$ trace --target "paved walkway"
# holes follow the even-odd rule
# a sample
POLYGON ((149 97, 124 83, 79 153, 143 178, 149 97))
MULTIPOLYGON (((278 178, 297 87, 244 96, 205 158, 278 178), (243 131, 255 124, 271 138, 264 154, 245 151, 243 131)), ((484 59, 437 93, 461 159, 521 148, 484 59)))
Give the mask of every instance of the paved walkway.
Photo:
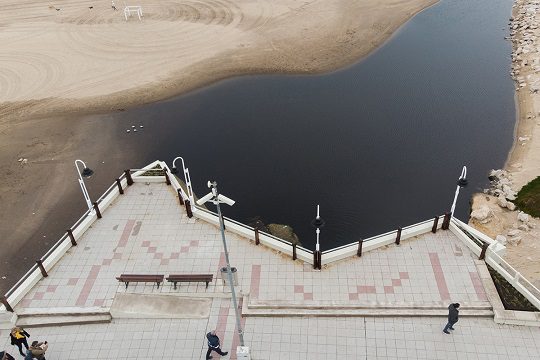
MULTIPOLYGON (((15 311, 65 307, 110 307, 117 293, 126 293, 125 286, 114 279, 122 273, 213 273, 218 278, 206 289, 204 284, 181 284, 176 291, 168 283, 158 289, 151 285, 129 285, 127 292, 145 294, 204 294, 213 298, 210 315, 208 319, 114 319, 111 324, 39 328, 31 329, 32 339, 46 339, 52 344, 48 353, 50 359, 130 359, 161 358, 202 359, 205 352, 204 334, 216 327, 228 351, 239 343, 235 333, 234 311, 219 278, 219 268, 225 264, 219 229, 200 220, 188 219, 172 188, 162 184, 135 183, 115 202, 51 271, 48 278, 42 279, 16 307, 15 311)), ((424 304, 457 302, 485 306, 487 299, 475 268, 474 257, 450 231, 438 231, 382 249, 364 253, 362 257, 345 260, 318 271, 269 249, 227 232, 232 267, 238 267, 239 291, 250 294, 250 301, 313 304, 394 304, 407 303, 424 304)), ((246 343, 252 347, 253 359, 332 359, 347 356, 354 358, 495 359, 534 359, 540 351, 540 330, 536 328, 501 326, 489 319, 463 318, 452 336, 441 333, 445 320, 441 318, 277 318, 244 317, 246 343)), ((7 331, 1 331, 0 337, 10 349, 7 331)))

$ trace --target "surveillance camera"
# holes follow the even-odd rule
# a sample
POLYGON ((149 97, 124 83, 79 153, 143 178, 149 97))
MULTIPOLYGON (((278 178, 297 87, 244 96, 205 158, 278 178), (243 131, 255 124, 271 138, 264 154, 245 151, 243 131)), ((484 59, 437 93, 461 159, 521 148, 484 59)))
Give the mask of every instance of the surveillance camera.
POLYGON ((198 200, 195 202, 199 205, 202 205, 213 198, 214 196, 215 195, 211 192, 209 193, 198 200))
POLYGON ((219 194, 218 197, 218 201, 222 202, 230 206, 233 206, 235 203, 235 201, 221 194, 219 194))

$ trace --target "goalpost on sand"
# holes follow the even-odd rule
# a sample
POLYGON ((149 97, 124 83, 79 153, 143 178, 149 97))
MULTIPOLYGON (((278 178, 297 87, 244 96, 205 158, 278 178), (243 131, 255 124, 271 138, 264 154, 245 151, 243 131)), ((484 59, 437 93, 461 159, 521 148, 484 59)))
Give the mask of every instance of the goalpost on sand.
POLYGON ((124 14, 126 22, 128 19, 129 16, 130 18, 133 14, 137 14, 137 15, 140 21, 144 13, 142 11, 142 6, 129 6, 124 3, 124 14))

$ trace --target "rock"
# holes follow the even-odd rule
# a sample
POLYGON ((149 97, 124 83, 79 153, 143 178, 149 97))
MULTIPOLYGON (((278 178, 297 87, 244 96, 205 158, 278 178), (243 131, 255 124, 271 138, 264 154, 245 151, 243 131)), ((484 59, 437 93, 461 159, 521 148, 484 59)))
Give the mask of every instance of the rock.
POLYGON ((514 229, 507 232, 509 233, 507 235, 511 237, 514 237, 520 234, 521 232, 521 231, 517 229, 514 229))
POLYGON ((502 245, 506 245, 507 244, 507 240, 505 236, 500 234, 496 236, 495 241, 496 241, 502 244, 502 245))
POLYGON ((519 211, 517 215, 517 219, 522 222, 527 223, 529 220, 529 215, 521 211, 519 211))
POLYGON ((514 246, 516 246, 520 244, 522 239, 521 237, 513 237, 508 239, 508 243, 509 243, 514 246))
POLYGON ((516 206, 513 202, 509 201, 508 200, 506 206, 509 211, 514 211, 516 210, 516 206))
POLYGON ((524 231, 529 231, 529 227, 525 224, 522 224, 518 226, 518 229, 524 231))
POLYGON ((491 218, 493 216, 493 212, 489 209, 489 207, 484 205, 473 211, 472 212, 470 216, 472 216, 470 217, 479 221, 484 221, 491 218))
POLYGON ((507 202, 505 196, 502 194, 501 193, 498 197, 497 203, 500 207, 505 208, 507 207, 507 202))

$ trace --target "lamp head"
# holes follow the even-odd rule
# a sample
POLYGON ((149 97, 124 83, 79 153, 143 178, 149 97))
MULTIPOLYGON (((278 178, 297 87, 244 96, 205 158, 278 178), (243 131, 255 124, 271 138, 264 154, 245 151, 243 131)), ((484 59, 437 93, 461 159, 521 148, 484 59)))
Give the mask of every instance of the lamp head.
POLYGON ((462 188, 467 186, 468 182, 469 181, 465 178, 460 178, 457 183, 458 186, 462 188))
POLYGON ((174 165, 171 170, 172 175, 173 174, 177 174, 178 172, 178 170, 174 165))
POLYGON ((94 171, 87 167, 86 166, 83 170, 81 175, 86 178, 88 178, 92 176, 94 172, 94 171))

